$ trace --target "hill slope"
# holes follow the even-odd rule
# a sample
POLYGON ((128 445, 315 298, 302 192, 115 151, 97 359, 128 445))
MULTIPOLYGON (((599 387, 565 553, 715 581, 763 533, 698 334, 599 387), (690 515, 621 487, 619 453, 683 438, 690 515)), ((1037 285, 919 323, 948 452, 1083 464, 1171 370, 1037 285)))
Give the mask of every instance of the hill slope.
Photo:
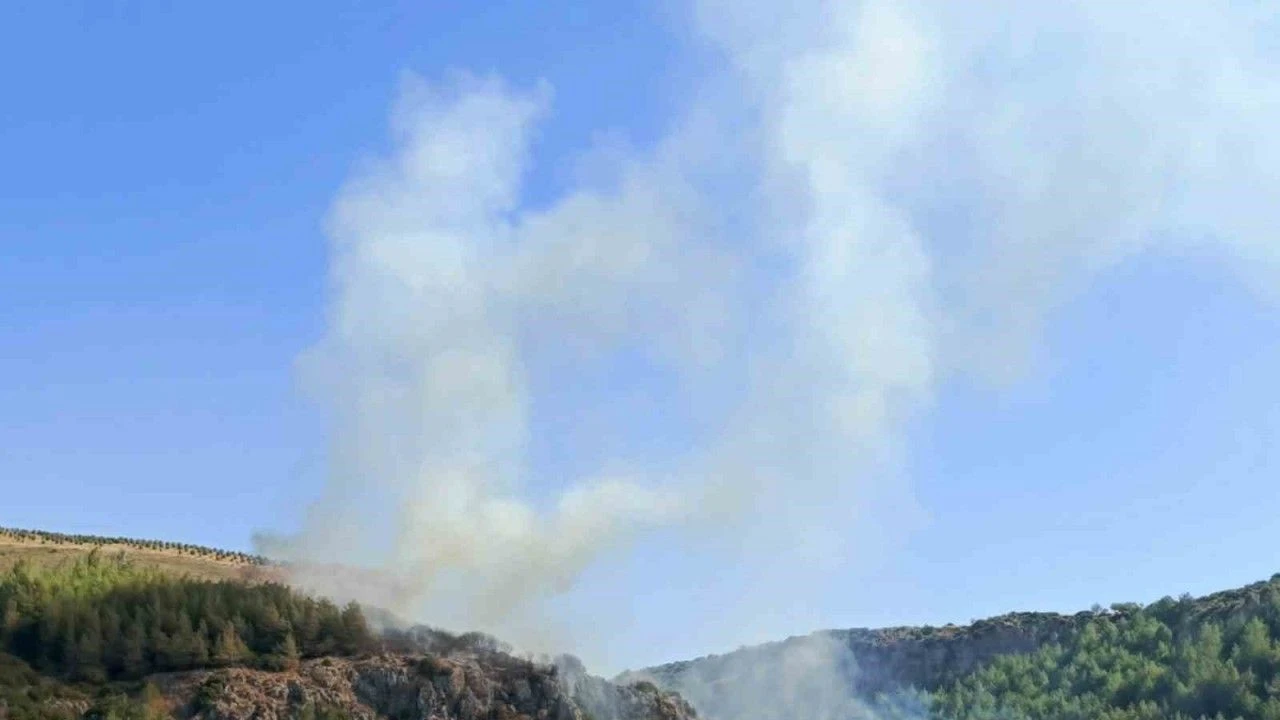
POLYGON ((0 527, 0 572, 8 570, 22 560, 34 566, 53 566, 74 561, 96 551, 101 555, 123 556, 136 564, 148 566, 170 574, 186 574, 200 579, 258 581, 276 579, 269 561, 260 556, 187 544, 162 541, 77 535, 0 527))
POLYGON ((836 710, 832 717, 933 717, 951 720, 1003 719, 1162 720, 1173 718, 1231 718, 1280 720, 1280 577, 1203 597, 1166 598, 1147 606, 1125 604, 1069 615, 1018 612, 961 626, 836 630, 625 674, 617 679, 624 682, 645 678, 685 696, 707 717, 740 720, 790 717, 795 710, 795 699, 779 704, 772 699, 793 697, 816 704, 819 715, 836 710), (804 680, 797 683, 792 676, 798 667, 804 680))
POLYGON ((0 720, 27 720, 202 718, 206 720, 262 720, 290 718, 453 718, 457 720, 688 720, 693 711, 678 698, 649 685, 619 686, 590 676, 572 659, 536 661, 514 657, 496 640, 477 634, 457 636, 423 627, 375 633, 357 604, 341 607, 273 581, 272 567, 259 559, 215 550, 126 540, 7 531, 0 553, 7 569, 0 570, 0 720))
POLYGON ((1166 598, 1145 607, 1130 603, 1068 615, 1049 613, 1013 613, 961 626, 834 630, 621 675, 613 684, 590 676, 572 659, 538 662, 511 657, 497 641, 478 634, 455 636, 426 628, 373 634, 357 605, 341 608, 279 584, 282 569, 252 556, 176 544, 0 530, 0 720, 96 718, 353 718, 426 717, 587 720, 683 720, 694 712, 670 690, 681 693, 711 720, 852 720, 863 718, 918 720, 1180 720, 1199 719, 1280 720, 1280 578, 1198 598, 1166 598))

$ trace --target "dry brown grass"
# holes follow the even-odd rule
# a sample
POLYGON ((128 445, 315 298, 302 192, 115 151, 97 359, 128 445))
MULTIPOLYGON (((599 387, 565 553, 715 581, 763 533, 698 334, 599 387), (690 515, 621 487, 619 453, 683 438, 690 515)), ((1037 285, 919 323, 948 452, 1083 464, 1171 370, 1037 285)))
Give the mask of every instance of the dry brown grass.
POLYGON ((231 580, 255 582, 283 579, 283 575, 278 569, 255 558, 233 553, 223 553, 204 548, 184 547, 174 548, 158 547, 159 543, 9 530, 0 528, 0 572, 6 571, 22 560, 37 566, 57 565, 71 562, 97 549, 105 557, 123 556, 135 563, 156 568, 167 573, 209 580, 231 580))

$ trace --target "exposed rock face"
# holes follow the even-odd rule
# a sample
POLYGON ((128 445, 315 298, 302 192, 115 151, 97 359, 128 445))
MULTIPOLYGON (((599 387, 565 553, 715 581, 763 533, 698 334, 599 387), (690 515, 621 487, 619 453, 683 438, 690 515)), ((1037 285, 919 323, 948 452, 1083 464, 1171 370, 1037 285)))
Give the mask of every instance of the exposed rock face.
POLYGON ((931 689, 944 685, 1001 655, 1033 652, 1043 645, 1061 641, 1081 628, 1093 616, 1089 613, 1063 615, 1051 613, 1018 613, 979 621, 965 626, 950 626, 939 628, 894 628, 878 630, 857 629, 828 632, 849 648, 857 662, 856 682, 860 692, 873 693, 908 686, 931 689))
POLYGON ((237 668, 166 675, 153 679, 174 717, 204 720, 276 720, 335 717, 372 720, 688 720, 694 713, 679 699, 653 688, 619 688, 596 678, 591 680, 620 701, 610 706, 578 702, 555 668, 506 656, 444 658, 430 655, 384 655, 360 659, 324 659, 304 662, 294 671, 277 673, 237 668))
MULTIPOLYGON (((863 708, 882 694, 890 695, 913 688, 933 691, 1000 655, 1031 652, 1045 644, 1064 640, 1091 619, 1092 613, 1065 615, 1048 613, 1020 613, 984 620, 965 626, 832 630, 734 651, 627 673, 615 679, 622 684, 647 679, 664 689, 682 694, 709 720, 787 717, 798 701, 813 703, 813 716, 863 717, 872 715, 863 708)), ((892 702, 911 701, 909 695, 892 702)))
MULTIPOLYGON (((622 674, 615 681, 626 683, 645 678, 688 699, 707 720, 798 717, 792 702, 770 705, 771 699, 805 688, 796 678, 810 682, 809 689, 798 694, 803 699, 822 694, 837 705, 851 698, 861 703, 910 688, 931 691, 948 685, 1001 655, 1030 653, 1047 644, 1065 644, 1091 622, 1101 618, 1124 617, 1145 609, 1137 603, 1121 603, 1069 615, 1054 613, 1011 613, 959 626, 832 630, 685 661, 622 674), (788 677, 787 665, 799 670, 788 677)), ((1172 626, 1194 628, 1209 623, 1237 627, 1268 603, 1280 573, 1265 581, 1196 598, 1184 595, 1177 599, 1168 596, 1144 608, 1172 626)), ((893 702, 915 702, 914 693, 903 692, 893 702)), ((922 712, 899 712, 894 717, 924 717, 922 712)), ((808 713, 806 717, 819 717, 822 713, 808 713)), ((855 717, 847 712, 838 717, 855 717)))
POLYGON ((556 668, 561 685, 570 693, 589 718, 597 720, 639 718, 695 718, 694 708, 676 693, 663 691, 649 681, 641 680, 631 683, 613 683, 587 674, 581 662, 571 656, 562 656, 556 660, 556 668))

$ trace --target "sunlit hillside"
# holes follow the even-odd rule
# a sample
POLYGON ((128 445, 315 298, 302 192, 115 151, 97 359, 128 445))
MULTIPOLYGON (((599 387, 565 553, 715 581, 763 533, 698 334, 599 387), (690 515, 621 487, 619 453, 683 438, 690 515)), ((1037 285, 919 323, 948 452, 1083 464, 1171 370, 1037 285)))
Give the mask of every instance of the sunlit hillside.
POLYGON ((255 555, 174 542, 72 534, 4 528, 0 526, 0 572, 10 569, 20 561, 41 567, 66 564, 96 551, 101 555, 114 557, 122 555, 134 564, 146 566, 177 575, 189 575, 197 579, 259 581, 280 578, 279 574, 266 559, 255 555))

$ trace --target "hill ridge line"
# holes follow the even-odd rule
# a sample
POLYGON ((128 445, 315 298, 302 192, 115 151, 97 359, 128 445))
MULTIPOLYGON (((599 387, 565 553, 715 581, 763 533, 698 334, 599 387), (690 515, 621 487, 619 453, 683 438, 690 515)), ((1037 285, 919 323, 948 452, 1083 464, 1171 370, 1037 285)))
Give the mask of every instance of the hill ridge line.
POLYGON ((7 539, 20 542, 79 547, 96 547, 119 546, 138 550, 206 558, 252 566, 273 566, 279 564, 263 556, 246 552, 226 550, 197 544, 160 540, 57 532, 0 526, 0 543, 7 539))

